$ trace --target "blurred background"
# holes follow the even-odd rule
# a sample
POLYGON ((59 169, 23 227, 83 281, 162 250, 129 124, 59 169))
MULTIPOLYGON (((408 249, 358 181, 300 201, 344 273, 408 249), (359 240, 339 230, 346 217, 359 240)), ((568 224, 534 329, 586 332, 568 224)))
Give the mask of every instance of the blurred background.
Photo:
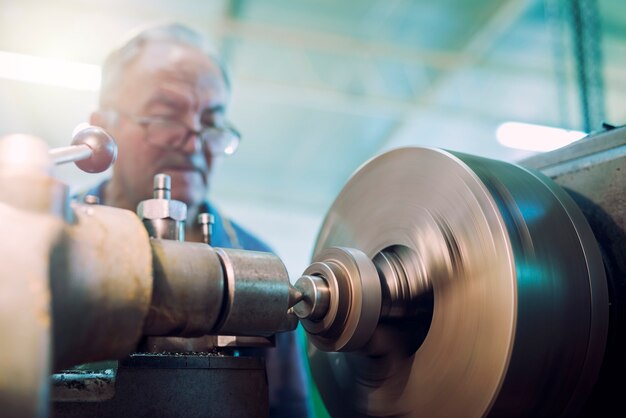
MULTIPOLYGON (((19 132, 40 136, 52 146, 68 145, 74 127, 87 119, 97 100, 99 66, 106 53, 137 25, 164 20, 184 22, 208 34, 230 68, 234 86, 230 119, 245 136, 237 155, 219 162, 209 194, 218 207, 271 244, 286 263, 293 280, 307 265, 316 236, 326 211, 351 174, 368 159, 388 149, 414 145, 440 147, 514 162, 602 128, 602 122, 619 125, 626 121, 626 11, 624 0, 176 0, 12 0, 0 0, 0 135, 19 132)), ((76 191, 99 180, 69 165, 56 173, 76 191)))

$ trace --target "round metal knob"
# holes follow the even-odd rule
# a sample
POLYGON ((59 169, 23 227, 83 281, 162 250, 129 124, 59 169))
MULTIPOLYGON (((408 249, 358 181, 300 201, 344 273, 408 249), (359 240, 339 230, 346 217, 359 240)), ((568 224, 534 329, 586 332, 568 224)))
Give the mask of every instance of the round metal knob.
POLYGON ((113 138, 103 129, 95 126, 88 126, 79 130, 75 133, 71 144, 75 146, 82 145, 86 145, 91 151, 91 155, 84 159, 74 162, 83 171, 91 173, 98 173, 106 170, 115 162, 117 155, 117 146, 113 138))

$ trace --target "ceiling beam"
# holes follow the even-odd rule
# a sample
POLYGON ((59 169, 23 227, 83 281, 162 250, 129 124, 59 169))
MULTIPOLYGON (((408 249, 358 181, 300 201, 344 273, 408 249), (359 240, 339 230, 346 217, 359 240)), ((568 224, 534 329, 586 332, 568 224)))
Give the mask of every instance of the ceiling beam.
POLYGON ((417 66, 427 66, 438 69, 455 69, 460 58, 458 53, 453 51, 449 52, 429 50, 399 46, 383 42, 371 42, 340 35, 315 31, 309 31, 299 28, 289 28, 265 24, 246 22, 231 18, 227 18, 219 21, 212 22, 211 31, 214 36, 229 37, 246 41, 277 45, 283 48, 288 47, 298 51, 306 50, 317 51, 347 56, 395 60, 417 66))
POLYGON ((459 72, 477 64, 487 54, 506 31, 517 21, 527 9, 533 0, 508 0, 501 5, 492 15, 488 21, 470 38, 465 47, 461 52, 454 68, 441 72, 429 87, 427 92, 416 98, 410 111, 405 114, 405 120, 389 133, 388 137, 382 142, 380 148, 384 149, 398 140, 400 136, 405 136, 408 127, 412 126, 411 121, 417 117, 426 109, 433 106, 439 91, 445 86, 447 81, 459 72))

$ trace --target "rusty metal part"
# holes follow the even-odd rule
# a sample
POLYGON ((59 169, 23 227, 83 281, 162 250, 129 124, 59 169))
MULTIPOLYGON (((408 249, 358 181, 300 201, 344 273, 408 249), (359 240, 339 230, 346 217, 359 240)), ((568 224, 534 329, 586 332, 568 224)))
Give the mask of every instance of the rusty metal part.
POLYGON ((370 260, 395 249, 407 248, 386 267, 378 262, 379 274, 395 270, 396 289, 389 286, 385 293, 395 295, 396 304, 382 305, 387 314, 365 346, 355 353, 324 353, 309 342, 311 369, 331 416, 391 416, 570 415, 575 413, 595 382, 605 343, 608 318, 606 284, 601 256, 588 224, 569 196, 547 178, 514 165, 446 151, 416 148, 391 151, 369 162, 354 175, 337 198, 324 221, 314 252, 314 261, 329 247, 359 248, 370 260), (421 306, 413 313, 404 301, 415 299, 421 306), (432 300, 419 298, 432 292, 432 300))
POLYGON ((58 369, 85 362, 119 358, 133 352, 142 334, 143 323, 149 308, 152 295, 152 261, 150 241, 142 224, 133 212, 99 205, 85 205, 75 204, 74 209, 76 222, 64 229, 62 239, 52 255, 50 277, 54 323, 54 367, 58 369))
POLYGON ((3 415, 12 417, 31 416, 45 416, 47 410, 48 390, 48 377, 51 370, 52 316, 50 305, 51 294, 49 284, 50 258, 54 248, 58 245, 65 225, 63 220, 69 217, 67 207, 67 187, 51 178, 50 173, 52 165, 45 142, 35 137, 24 135, 8 135, 0 139, 0 237, 0 253, 3 257, 0 266, 0 328, 4 332, 0 344, 0 403, 3 415))
POLYGON ((270 336, 278 332, 293 330, 297 325, 297 318, 290 310, 290 287, 288 273, 282 261, 276 256, 270 253, 220 248, 215 249, 220 260, 225 276, 225 297, 222 316, 219 323, 214 329, 214 333, 224 335, 270 336))
MULTIPOLYGON (((0 327, 2 334, 0 341, 0 404, 3 416, 12 417, 45 416, 48 405, 48 377, 51 370, 50 347, 52 339, 49 283, 50 255, 60 236, 64 222, 55 216, 20 210, 1 202, 0 207, 0 252, 2 259, 0 266, 0 327)), ((0 177, 0 185, 6 180, 0 177)))
POLYGON ((153 259, 154 284, 150 308, 143 329, 143 334, 149 336, 159 336, 170 335, 182 337, 195 337, 211 333, 220 317, 222 311, 225 290, 223 273, 219 259, 214 249, 204 244, 153 239, 151 243, 153 259))
POLYGON ((620 385, 616 385, 626 374, 626 335, 624 331, 626 322, 626 258, 623 253, 626 246, 626 162, 626 127, 620 127, 595 134, 564 148, 548 153, 538 155, 521 162, 523 166, 542 171, 567 191, 581 209, 590 225, 601 248, 606 269, 609 291, 609 325, 608 340, 598 381, 582 412, 582 416, 610 416, 623 408, 623 392, 620 385))
POLYGON ((312 264, 305 270, 303 277, 296 283, 296 287, 304 294, 304 299, 300 304, 307 304, 307 299, 312 301, 310 312, 307 318, 300 321, 309 335, 309 340, 318 348, 325 351, 351 351, 363 347, 371 337, 378 323, 381 307, 381 287, 378 274, 371 260, 359 250, 348 248, 327 248, 315 257, 312 264), (310 281, 306 279, 309 275, 322 278, 322 282, 317 281, 316 286, 307 286, 310 281))
POLYGON ((51 401, 74 402, 100 402, 112 399, 115 394, 115 369, 104 369, 99 371, 83 370, 74 370, 56 373, 51 376, 51 391, 50 395, 51 401))
POLYGON ((262 358, 244 357, 231 357, 215 355, 172 355, 136 354, 120 362, 115 379, 115 394, 110 400, 90 401, 102 395, 93 391, 98 385, 82 386, 75 391, 73 399, 56 398, 52 406, 52 416, 71 417, 97 417, 130 416, 173 417, 177 416, 222 418, 227 416, 264 418, 269 416, 269 398, 265 366, 262 358), (74 396, 79 392, 84 392, 84 396, 74 396))

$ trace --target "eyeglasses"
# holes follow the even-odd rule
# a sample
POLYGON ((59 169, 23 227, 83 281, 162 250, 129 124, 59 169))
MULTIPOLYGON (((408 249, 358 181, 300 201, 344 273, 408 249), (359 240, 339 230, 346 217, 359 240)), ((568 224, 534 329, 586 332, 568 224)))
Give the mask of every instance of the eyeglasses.
POLYGON ((130 114, 123 112, 115 111, 115 113, 125 117, 144 128, 145 132, 145 140, 153 146, 166 150, 181 150, 192 136, 196 136, 200 139, 203 149, 210 151, 212 155, 216 156, 221 155, 230 155, 234 154, 238 147, 241 140, 241 135, 231 124, 227 122, 219 126, 216 125, 203 127, 199 130, 192 129, 182 122, 172 119, 162 117, 140 116, 130 114))

